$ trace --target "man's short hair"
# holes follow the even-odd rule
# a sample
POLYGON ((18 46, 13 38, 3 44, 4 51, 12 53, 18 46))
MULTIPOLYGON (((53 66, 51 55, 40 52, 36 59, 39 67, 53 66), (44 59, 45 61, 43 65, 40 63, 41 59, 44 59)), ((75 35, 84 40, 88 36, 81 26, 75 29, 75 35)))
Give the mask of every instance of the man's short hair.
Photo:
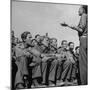
POLYGON ((36 39, 32 39, 31 42, 32 43, 34 41, 38 42, 37 41, 36 39))
POLYGON ((34 36, 36 37, 34 38, 36 38, 41 35, 38 34, 34 36))
POLYGON ((68 45, 69 46, 72 44, 74 44, 74 42, 69 42, 68 45))
POLYGON ((26 39, 28 34, 32 34, 30 32, 26 31, 21 34, 21 39, 24 40, 26 39))
POLYGON ((62 40, 61 44, 62 46, 64 42, 67 42, 67 40, 62 40))
POLYGON ((76 46, 75 49, 76 50, 80 47, 78 46, 76 46))

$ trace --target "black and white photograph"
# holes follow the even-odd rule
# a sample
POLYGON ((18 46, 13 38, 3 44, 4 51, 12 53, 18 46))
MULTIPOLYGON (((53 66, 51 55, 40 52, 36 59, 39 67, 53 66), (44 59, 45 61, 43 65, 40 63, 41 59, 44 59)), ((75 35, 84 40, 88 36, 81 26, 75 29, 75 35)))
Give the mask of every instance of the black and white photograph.
POLYGON ((44 88, 53 87, 59 87, 88 85, 88 34, 88 5, 78 4, 55 3, 34 1, 11 0, 11 34, 11 84, 11 90, 24 89, 44 88))

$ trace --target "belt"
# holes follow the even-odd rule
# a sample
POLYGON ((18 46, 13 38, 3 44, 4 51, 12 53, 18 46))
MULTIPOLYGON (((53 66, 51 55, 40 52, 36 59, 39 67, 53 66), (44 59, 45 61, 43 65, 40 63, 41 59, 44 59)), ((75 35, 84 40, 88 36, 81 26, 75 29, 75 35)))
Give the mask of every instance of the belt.
POLYGON ((88 37, 86 36, 80 36, 83 37, 88 37))
POLYGON ((86 35, 82 35, 84 36, 80 36, 83 37, 88 37, 86 35))

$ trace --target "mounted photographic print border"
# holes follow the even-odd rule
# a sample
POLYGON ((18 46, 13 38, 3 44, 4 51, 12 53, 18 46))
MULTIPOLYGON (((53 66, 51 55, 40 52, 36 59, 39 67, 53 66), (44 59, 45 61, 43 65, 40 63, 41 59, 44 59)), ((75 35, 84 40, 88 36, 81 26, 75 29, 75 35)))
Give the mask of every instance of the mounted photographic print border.
POLYGON ((88 48, 87 43, 88 37, 87 32, 88 26, 88 9, 87 11, 88 5, 72 4, 51 3, 45 2, 22 1, 13 0, 11 2, 11 85, 12 89, 28 89, 33 88, 54 87, 74 86, 83 85, 87 85, 88 83, 87 71, 88 69, 87 52, 88 48))

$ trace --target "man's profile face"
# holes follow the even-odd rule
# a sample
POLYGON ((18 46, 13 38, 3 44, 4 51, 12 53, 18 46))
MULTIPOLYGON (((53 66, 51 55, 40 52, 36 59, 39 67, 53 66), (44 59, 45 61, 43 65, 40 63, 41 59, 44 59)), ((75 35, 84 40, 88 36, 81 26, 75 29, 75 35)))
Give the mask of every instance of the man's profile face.
POLYGON ((31 34, 28 34, 25 41, 26 41, 27 44, 31 44, 31 40, 32 36, 31 34))
POLYGON ((83 11, 82 5, 79 9, 78 14, 79 12, 79 16, 81 16, 82 15, 84 10, 83 11))

